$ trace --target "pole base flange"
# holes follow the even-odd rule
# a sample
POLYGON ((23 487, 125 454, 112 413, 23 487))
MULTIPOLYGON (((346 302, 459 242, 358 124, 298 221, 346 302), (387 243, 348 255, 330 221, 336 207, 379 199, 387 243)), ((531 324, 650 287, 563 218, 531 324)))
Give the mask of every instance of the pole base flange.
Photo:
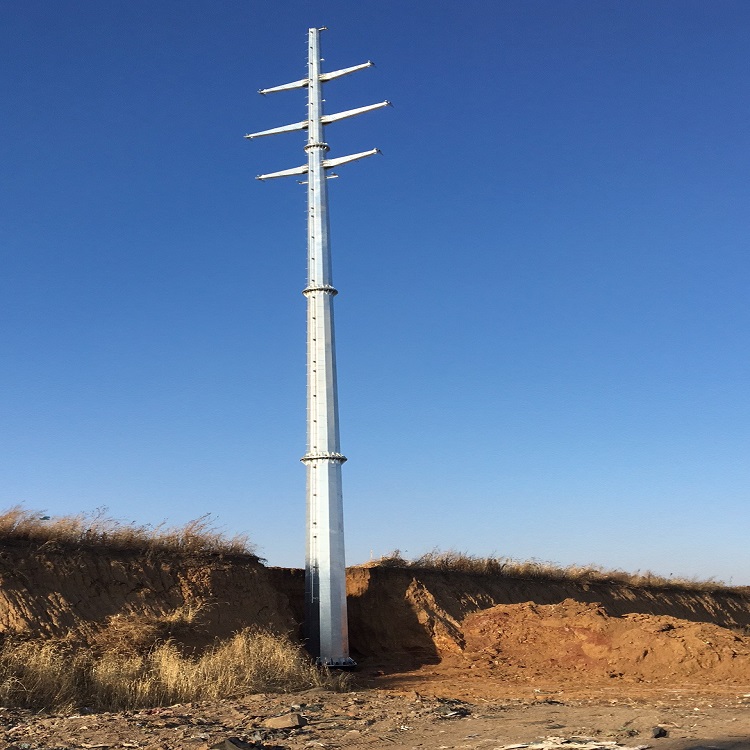
POLYGON ((344 670, 357 668, 357 663, 349 657, 342 659, 332 659, 325 657, 317 657, 316 662, 317 666, 323 666, 330 669, 344 669, 344 670))

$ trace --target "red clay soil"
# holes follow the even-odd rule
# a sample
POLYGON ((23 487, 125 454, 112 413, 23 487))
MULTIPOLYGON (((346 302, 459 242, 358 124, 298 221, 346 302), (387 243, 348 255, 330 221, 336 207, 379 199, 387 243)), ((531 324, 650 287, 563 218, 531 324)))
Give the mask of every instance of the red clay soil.
POLYGON ((416 690, 426 695, 483 700, 565 694, 585 700, 613 696, 648 699, 663 692, 684 689, 696 695, 741 695, 750 692, 750 599, 741 594, 680 589, 640 590, 621 585, 511 580, 429 571, 362 569, 350 572, 349 586, 352 644, 374 685, 403 690, 416 690))
POLYGON ((421 684, 432 695, 451 695, 473 700, 478 698, 560 696, 588 699, 619 696, 642 700, 679 689, 697 695, 744 695, 750 688, 750 638, 732 630, 708 623, 695 623, 667 616, 636 614, 612 617, 596 605, 567 600, 556 605, 501 605, 466 616, 461 626, 466 645, 460 652, 447 654, 439 664, 392 677, 391 685, 403 689, 421 684))
POLYGON ((468 616, 462 624, 466 645, 460 659, 470 664, 480 663, 497 679, 527 679, 539 677, 571 680, 585 674, 588 679, 621 679, 637 682, 675 682, 698 677, 709 682, 746 682, 750 673, 750 639, 726 628, 706 623, 694 623, 673 617, 636 614, 612 617, 596 604, 583 604, 569 599, 557 605, 537 605, 533 604, 501 605, 468 616))

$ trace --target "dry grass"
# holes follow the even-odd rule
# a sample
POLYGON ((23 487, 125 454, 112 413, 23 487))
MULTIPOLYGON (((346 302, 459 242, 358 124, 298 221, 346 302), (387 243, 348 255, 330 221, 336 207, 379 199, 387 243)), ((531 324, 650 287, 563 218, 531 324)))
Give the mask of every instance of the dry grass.
POLYGON ((0 651, 0 703, 4 705, 56 711, 86 708, 98 711, 117 711, 195 701, 220 699, 249 693, 297 691, 317 687, 338 690, 347 689, 347 678, 316 667, 299 646, 285 637, 259 630, 246 630, 196 657, 185 656, 171 640, 158 644, 144 653, 126 652, 116 649, 100 652, 64 641, 6 642, 0 651))
POLYGON ((618 570, 607 570, 595 565, 579 565, 561 566, 554 563, 535 560, 522 561, 496 556, 481 557, 450 550, 446 551, 434 550, 412 560, 404 559, 398 549, 375 561, 371 565, 383 567, 451 572, 529 580, 586 583, 611 583, 638 588, 663 589, 675 589, 708 592, 718 591, 744 593, 741 587, 733 588, 713 579, 703 580, 659 576, 649 571, 631 573, 618 570))
MULTIPOLYGON (((144 653, 166 642, 173 642, 188 650, 194 647, 195 642, 204 643, 207 636, 207 630, 204 617, 209 607, 203 604, 186 604, 171 611, 160 615, 146 612, 132 612, 116 614, 108 618, 106 626, 97 632, 90 634, 85 626, 81 631, 79 639, 93 646, 95 652, 100 653, 108 652, 126 654, 144 653)), ((71 639, 77 639, 79 634, 71 633, 71 639)))
MULTIPOLYGON (((246 630, 202 652, 196 651, 204 624, 200 606, 187 605, 158 615, 134 612, 115 615, 96 633, 87 626, 60 639, 30 640, 8 639, 0 645, 0 705, 55 710, 87 708, 114 711, 228 697, 247 693, 271 691, 297 691, 315 687, 344 690, 347 678, 316 667, 301 647, 285 637, 261 630, 246 630)), ((118 551, 207 555, 226 554, 257 558, 245 536, 228 537, 216 529, 207 515, 178 528, 143 526, 111 520, 105 512, 53 518, 16 506, 0 514, 0 542, 69 549, 96 548, 103 552, 118 551)))
POLYGON ((28 510, 20 506, 14 506, 0 513, 0 542, 29 542, 39 544, 56 544, 72 547, 105 547, 111 550, 125 550, 149 552, 169 552, 195 554, 225 554, 257 557, 246 535, 228 536, 215 526, 212 516, 207 514, 178 527, 143 525, 122 522, 109 517, 104 509, 72 516, 49 517, 42 512, 28 510))

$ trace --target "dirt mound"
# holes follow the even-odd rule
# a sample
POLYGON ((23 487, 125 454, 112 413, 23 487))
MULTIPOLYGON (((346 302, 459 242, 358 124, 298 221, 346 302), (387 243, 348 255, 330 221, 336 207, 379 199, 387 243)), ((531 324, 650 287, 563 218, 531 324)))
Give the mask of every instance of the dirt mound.
POLYGON ((599 605, 582 603, 569 599, 558 604, 538 605, 531 603, 497 606, 470 615, 461 623, 465 645, 460 658, 487 668, 497 678, 569 678, 584 672, 588 680, 607 677, 649 682, 682 680, 700 675, 703 680, 747 682, 750 671, 750 638, 714 624, 689 622, 675 617, 634 614, 612 617, 599 605))

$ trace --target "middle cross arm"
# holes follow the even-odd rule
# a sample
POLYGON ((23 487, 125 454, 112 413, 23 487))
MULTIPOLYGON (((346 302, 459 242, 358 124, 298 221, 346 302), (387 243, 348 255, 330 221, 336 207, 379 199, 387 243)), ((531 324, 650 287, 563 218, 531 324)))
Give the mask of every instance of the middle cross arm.
POLYGON ((290 132, 307 129, 308 127, 308 121, 306 120, 300 122, 254 133, 245 135, 244 138, 249 139, 281 133, 290 132))

